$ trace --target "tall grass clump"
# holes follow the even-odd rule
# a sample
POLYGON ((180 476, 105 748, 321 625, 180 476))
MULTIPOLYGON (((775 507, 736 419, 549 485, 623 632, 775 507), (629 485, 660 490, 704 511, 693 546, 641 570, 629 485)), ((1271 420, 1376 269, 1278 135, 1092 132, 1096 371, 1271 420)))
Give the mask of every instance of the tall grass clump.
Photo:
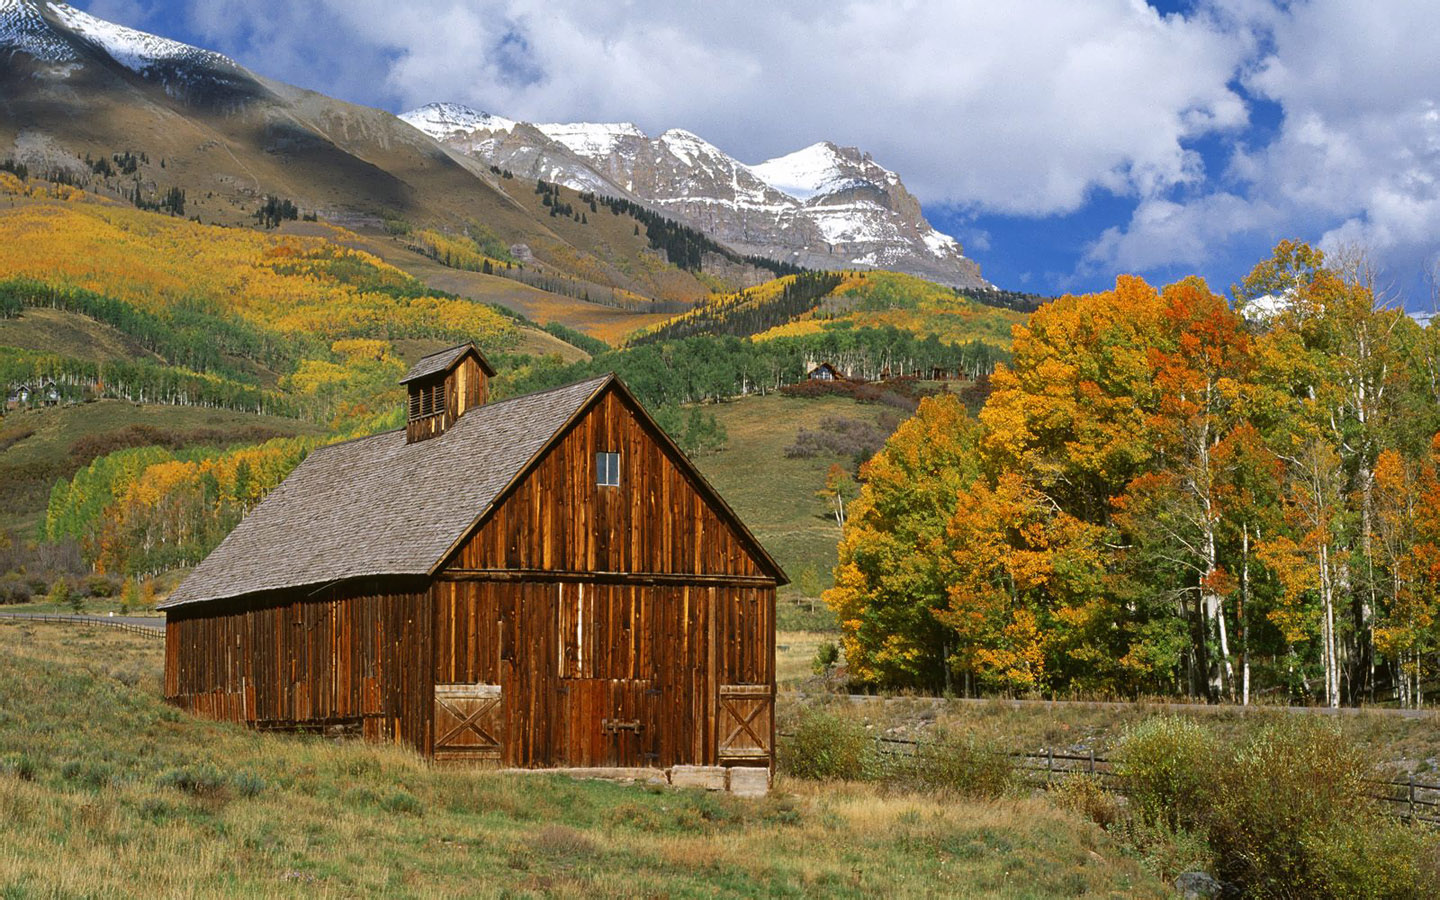
POLYGON ((800 715, 791 735, 780 742, 778 763, 780 770, 788 775, 815 780, 846 780, 857 781, 874 780, 880 773, 883 764, 872 738, 861 722, 823 709, 809 709, 800 715))
POLYGON ((1012 791, 1018 785, 1018 772, 1011 758, 999 748, 972 734, 944 733, 919 745, 914 753, 894 767, 891 776, 899 785, 933 795, 979 799, 996 799, 1012 791))

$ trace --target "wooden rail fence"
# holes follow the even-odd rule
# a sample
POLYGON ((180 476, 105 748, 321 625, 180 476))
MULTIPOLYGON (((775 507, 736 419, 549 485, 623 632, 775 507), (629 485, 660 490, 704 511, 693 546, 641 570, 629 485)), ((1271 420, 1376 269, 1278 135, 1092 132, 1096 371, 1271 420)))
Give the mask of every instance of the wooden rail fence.
MULTIPOLYGON (((1047 787, 1059 778, 1081 775, 1097 777, 1104 788, 1124 795, 1123 777, 1117 772, 1113 761, 1096 755, 1093 750, 1082 754, 1066 753, 1047 749, 1040 753, 1014 753, 1006 755, 1017 761, 1016 766, 1024 778, 1033 783, 1042 781, 1047 787)), ((1440 784, 1419 782, 1413 775, 1405 779, 1367 779, 1366 783, 1375 790, 1367 796, 1385 804, 1385 808, 1405 820, 1440 828, 1440 784)), ((878 751, 890 755, 912 755, 926 753, 927 742, 912 739, 878 736, 875 740, 878 751)), ((780 737, 791 737, 789 733, 782 733, 780 737)))
POLYGON ((106 617, 90 616, 15 613, 0 612, 0 619, 19 621, 91 625, 113 628, 148 637, 164 639, 165 631, 164 626, 146 626, 123 621, 115 621, 106 617))

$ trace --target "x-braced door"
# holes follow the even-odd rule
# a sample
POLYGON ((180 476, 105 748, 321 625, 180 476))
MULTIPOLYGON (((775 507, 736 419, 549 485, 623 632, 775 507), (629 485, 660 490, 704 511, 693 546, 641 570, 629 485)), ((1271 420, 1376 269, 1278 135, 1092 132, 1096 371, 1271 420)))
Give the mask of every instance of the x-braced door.
POLYGON ((771 685, 721 685, 719 696, 719 712, 718 755, 721 762, 770 762, 772 758, 773 715, 774 693, 771 685))
POLYGON ((434 757, 440 760, 455 760, 498 763, 503 754, 504 731, 504 712, 500 685, 486 684, 443 684, 435 686, 434 725, 434 757))

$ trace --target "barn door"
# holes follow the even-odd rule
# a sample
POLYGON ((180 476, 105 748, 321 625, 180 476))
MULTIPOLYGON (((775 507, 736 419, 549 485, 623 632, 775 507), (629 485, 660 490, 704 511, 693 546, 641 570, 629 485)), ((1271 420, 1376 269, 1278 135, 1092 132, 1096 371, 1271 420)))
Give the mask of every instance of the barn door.
POLYGON ((443 684, 435 686, 434 709, 434 755, 437 760, 452 760, 497 763, 502 757, 504 742, 504 714, 500 684, 443 684))
POLYGON ((773 712, 774 696, 772 687, 768 685, 722 685, 720 689, 718 724, 718 755, 721 762, 769 762, 772 757, 773 712))

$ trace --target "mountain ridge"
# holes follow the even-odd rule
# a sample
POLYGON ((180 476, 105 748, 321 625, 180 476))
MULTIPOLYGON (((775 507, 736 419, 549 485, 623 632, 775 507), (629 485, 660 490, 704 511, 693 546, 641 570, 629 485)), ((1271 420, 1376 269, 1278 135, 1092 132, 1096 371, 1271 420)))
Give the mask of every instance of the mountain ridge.
POLYGON ((766 256, 812 268, 891 268, 961 288, 989 288, 976 263, 965 256, 958 242, 932 228, 899 177, 861 151, 825 141, 751 166, 739 161, 692 132, 673 127, 652 138, 633 123, 526 123, 452 103, 435 103, 402 114, 400 118, 449 147, 520 175, 636 201, 701 231, 743 253, 766 256))

